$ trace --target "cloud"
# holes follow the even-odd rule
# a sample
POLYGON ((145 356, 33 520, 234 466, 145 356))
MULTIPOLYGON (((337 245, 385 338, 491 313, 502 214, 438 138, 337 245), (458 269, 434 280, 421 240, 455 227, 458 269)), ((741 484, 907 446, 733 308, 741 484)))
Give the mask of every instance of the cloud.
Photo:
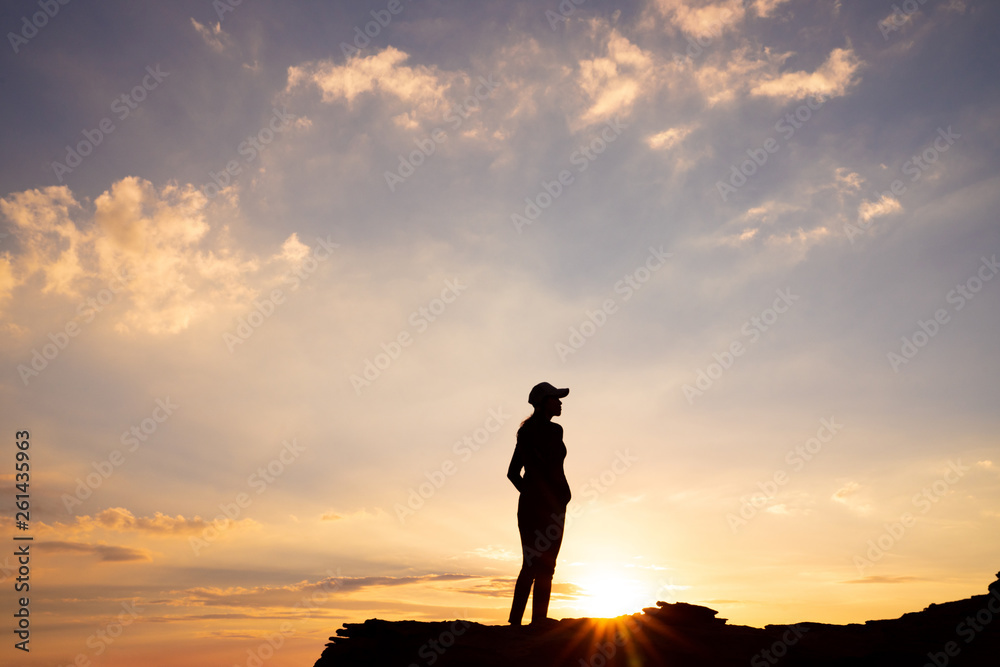
MULTIPOLYGON (((50 524, 41 524, 44 528, 61 532, 70 531, 74 533, 84 533, 96 530, 106 530, 120 532, 139 532, 164 535, 187 535, 200 533, 213 525, 212 520, 205 520, 197 516, 189 519, 179 515, 173 517, 157 512, 151 517, 136 517, 127 509, 120 507, 113 507, 102 511, 92 516, 86 515, 75 517, 75 522, 68 524, 58 523, 50 524)), ((258 524, 251 519, 241 519, 232 522, 229 527, 252 527, 258 524)))
POLYGON ((511 551, 503 547, 492 545, 485 547, 481 547, 465 552, 465 555, 493 560, 504 560, 508 561, 519 560, 522 555, 518 552, 511 551))
MULTIPOLYGON (((19 246, 17 253, 4 255, 0 267, 0 298, 16 296, 16 288, 26 284, 37 274, 42 275, 41 292, 76 297, 96 294, 110 287, 127 305, 120 307, 117 329, 120 333, 139 332, 170 335, 184 330, 199 318, 224 307, 241 306, 259 294, 251 278, 263 266, 258 259, 240 250, 228 237, 228 226, 209 223, 233 214, 232 203, 222 196, 211 202, 193 186, 170 183, 160 189, 138 177, 125 177, 95 199, 92 213, 85 210, 65 185, 13 193, 0 200, 0 211, 10 222, 19 246)), ((277 259, 290 262, 302 251, 289 239, 277 259)))
POLYGON ((773 98, 783 102, 811 96, 826 99, 845 95, 859 80, 855 75, 863 64, 851 49, 834 49, 814 72, 799 71, 780 73, 781 69, 794 54, 790 52, 774 52, 768 47, 753 47, 746 43, 727 52, 720 50, 709 55, 692 73, 693 80, 710 106, 731 102, 749 93, 751 96, 773 98))
POLYGON ((789 1, 787 0, 753 0, 752 6, 757 14, 762 17, 768 17, 781 5, 789 1))
POLYGON ((411 56, 391 45, 379 53, 364 57, 357 54, 342 65, 334 64, 332 60, 316 61, 289 67, 286 93, 300 87, 314 86, 320 90, 323 103, 346 102, 349 107, 358 99, 367 94, 376 95, 402 103, 405 109, 393 119, 400 125, 407 126, 415 121, 414 117, 441 117, 447 106, 446 92, 454 76, 426 66, 411 67, 404 64, 411 56))
POLYGON ((851 49, 838 48, 831 52, 826 61, 814 72, 789 72, 756 84, 751 90, 751 95, 777 98, 785 100, 801 99, 810 96, 826 98, 843 96, 851 86, 857 82, 854 76, 862 64, 860 60, 851 49))
POLYGON ((974 465, 977 469, 994 473, 1000 473, 1000 469, 993 461, 989 460, 983 460, 981 461, 977 461, 974 465))
POLYGON ((98 556, 98 561, 105 562, 152 561, 152 559, 148 551, 144 549, 136 549, 114 545, 98 544, 93 544, 65 541, 48 541, 39 543, 40 550, 46 553, 54 553, 63 552, 80 553, 98 556))
POLYGON ((5 263, 19 278, 10 278, 1 283, 0 292, 5 291, 9 294, 14 287, 36 273, 42 273, 44 277, 42 292, 77 296, 76 284, 85 271, 81 265, 80 248, 85 242, 85 234, 76 225, 71 216, 81 209, 67 186, 52 186, 41 189, 34 189, 10 195, 0 200, 0 213, 13 224, 12 230, 22 250, 12 263, 6 256, 5 263))
POLYGON ((199 35, 210 48, 217 53, 222 53, 225 49, 233 43, 228 34, 221 29, 221 23, 217 23, 212 27, 207 27, 191 17, 191 23, 199 35))
POLYGON ((509 597, 513 594, 514 586, 516 580, 512 577, 493 577, 474 584, 461 590, 462 593, 492 597, 509 597))
POLYGON ((363 590, 438 582, 461 581, 480 578, 475 575, 444 573, 402 577, 384 576, 352 577, 329 576, 315 581, 303 580, 294 584, 281 586, 229 587, 199 587, 173 592, 171 597, 179 604, 190 604, 201 606, 259 607, 264 606, 295 606, 311 596, 339 595, 363 590))
POLYGON ((917 582, 927 580, 922 578, 909 576, 872 575, 858 579, 844 581, 845 584, 895 584, 917 582))
POLYGON ((761 249, 770 249, 780 254, 784 261, 798 262, 803 259, 807 250, 813 246, 833 238, 833 234, 827 226, 817 222, 809 229, 795 222, 801 220, 805 207, 776 200, 769 200, 746 211, 709 236, 697 240, 692 244, 699 247, 737 247, 752 246, 761 249))
MULTIPOLYGON (((508 598, 513 594, 514 586, 516 579, 512 577, 493 577, 481 581, 457 592, 488 597, 508 598)), ((567 599, 574 599, 586 594, 584 590, 580 585, 568 582, 555 582, 552 587, 552 593, 556 598, 567 599)))
POLYGON ((647 138, 647 143, 649 147, 655 150, 668 150, 679 144, 693 131, 693 127, 674 127, 655 134, 647 138))
POLYGON ((857 482, 852 481, 845 484, 831 496, 831 500, 861 514, 867 514, 872 510, 871 505, 863 502, 857 496, 862 486, 857 482))
POLYGON ((583 127, 607 120, 617 115, 627 115, 640 94, 645 94, 647 85, 655 78, 655 67, 653 57, 612 29, 605 45, 606 55, 580 61, 577 82, 588 101, 589 107, 582 113, 578 126, 583 127))
POLYGON ((6 256, 0 256, 0 306, 2 306, 10 297, 17 284, 14 274, 14 271, 10 261, 6 256))
POLYGON ((574 599, 588 595, 585 589, 579 585, 568 582, 562 582, 560 583, 553 583, 552 588, 552 594, 557 597, 564 599, 574 599))
POLYGON ((834 187, 841 195, 851 194, 855 194, 860 191, 864 183, 864 178, 857 173, 853 172, 846 168, 840 167, 835 169, 835 176, 834 187))
POLYGON ((878 201, 872 201, 866 200, 862 201, 858 208, 858 222, 863 223, 867 223, 875 218, 902 212, 903 208, 899 201, 892 196, 883 194, 878 201))
POLYGON ((384 510, 376 508, 373 512, 363 508, 352 512, 346 512, 331 510, 324 513, 320 516, 320 521, 360 520, 368 520, 372 519, 383 518, 387 516, 384 510))
POLYGON ((831 230, 823 226, 807 230, 800 227, 792 231, 779 234, 773 234, 767 239, 769 243, 781 246, 794 246, 800 249, 808 248, 829 238, 833 238, 831 230))
POLYGON ((693 79, 709 106, 732 101, 747 88, 763 78, 766 71, 776 71, 791 54, 772 54, 768 48, 760 52, 753 52, 749 46, 743 46, 726 53, 721 53, 709 59, 694 71, 693 79))
POLYGON ((860 488, 860 484, 856 482, 849 482, 839 489, 833 494, 832 499, 837 502, 845 503, 847 498, 856 493, 860 488))
POLYGON ((769 200, 758 206, 748 209, 739 219, 740 222, 751 222, 759 224, 774 224, 781 215, 794 212, 803 211, 802 207, 787 203, 774 200, 769 200))
MULTIPOLYGON (((723 2, 693 7, 684 0, 655 0, 654 8, 675 27, 695 37, 717 37, 727 30, 734 29, 736 24, 744 18, 746 10, 744 0, 727 0, 723 2)), ((758 0, 757 4, 772 5, 781 2, 781 0, 758 0)))
POLYGON ((125 317, 127 327, 155 333, 175 333, 188 327, 194 319, 215 309, 220 302, 245 302, 255 294, 242 279, 243 274, 258 269, 257 260, 242 258, 222 237, 208 244, 207 199, 191 185, 181 187, 170 183, 158 192, 150 182, 129 176, 118 182, 95 200, 96 237, 93 242, 106 273, 114 266, 125 267, 130 277, 128 289, 132 305, 125 317))
POLYGON ((813 496, 807 492, 783 492, 774 498, 770 499, 768 504, 763 511, 778 517, 800 517, 812 515, 815 502, 813 496))
POLYGON ((297 233, 294 233, 288 237, 282 246, 281 251, 277 256, 278 259, 282 259, 296 267, 310 254, 310 248, 299 240, 297 233))

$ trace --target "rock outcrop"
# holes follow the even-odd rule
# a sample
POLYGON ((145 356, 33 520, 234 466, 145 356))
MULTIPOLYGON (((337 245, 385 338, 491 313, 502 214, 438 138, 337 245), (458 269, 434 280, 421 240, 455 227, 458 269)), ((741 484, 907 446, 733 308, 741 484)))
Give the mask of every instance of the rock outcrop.
POLYGON ((483 667, 667 667, 766 666, 799 667, 1000 667, 1000 572, 997 581, 989 585, 989 594, 942 604, 932 604, 921 612, 908 613, 897 619, 868 621, 863 624, 836 625, 808 622, 759 628, 727 624, 713 609, 689 604, 661 602, 636 614, 612 619, 562 619, 543 628, 482 625, 462 620, 434 622, 368 620, 363 623, 347 623, 330 642, 314 667, 447 667, 458 666, 483 667))

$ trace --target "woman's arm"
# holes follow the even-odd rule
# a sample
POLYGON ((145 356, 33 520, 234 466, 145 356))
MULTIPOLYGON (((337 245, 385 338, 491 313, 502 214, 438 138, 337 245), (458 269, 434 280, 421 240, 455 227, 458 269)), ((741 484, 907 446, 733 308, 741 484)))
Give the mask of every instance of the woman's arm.
POLYGON ((507 476, 520 493, 523 486, 523 478, 520 473, 523 467, 523 460, 519 444, 515 449, 507 471, 507 476))

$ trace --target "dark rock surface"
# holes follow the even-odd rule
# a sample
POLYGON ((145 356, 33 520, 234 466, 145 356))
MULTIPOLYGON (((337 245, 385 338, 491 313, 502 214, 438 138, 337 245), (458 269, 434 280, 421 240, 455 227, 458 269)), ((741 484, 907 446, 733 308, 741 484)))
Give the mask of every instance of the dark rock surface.
POLYGON ((543 628, 482 625, 461 620, 434 622, 368 620, 363 623, 348 623, 333 637, 314 667, 449 667, 453 666, 498 667, 628 667, 651 666, 713 667, 718 666, 849 667, 922 667, 969 666, 1000 667, 1000 580, 991 584, 989 594, 927 607, 896 619, 869 621, 863 624, 835 625, 807 622, 790 625, 768 625, 764 629, 727 624, 714 610, 684 603, 661 603, 634 615, 608 619, 564 619, 543 628))

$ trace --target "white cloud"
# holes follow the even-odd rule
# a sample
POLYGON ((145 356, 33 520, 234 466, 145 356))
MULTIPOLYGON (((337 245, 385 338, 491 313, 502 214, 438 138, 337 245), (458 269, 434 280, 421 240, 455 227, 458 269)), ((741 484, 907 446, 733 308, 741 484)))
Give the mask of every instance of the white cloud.
POLYGON ((781 5, 787 2, 789 0, 754 0, 752 6, 757 14, 762 17, 768 17, 781 5))
POLYGON ((151 561, 152 559, 149 551, 142 548, 134 548, 115 545, 82 543, 69 541, 50 541, 39 544, 41 548, 47 553, 69 552, 68 553, 96 555, 99 561, 108 562, 151 561))
POLYGON ((861 223, 867 223, 875 218, 887 215, 899 213, 903 212, 903 207, 897 199, 889 195, 883 194, 879 200, 875 201, 863 200, 858 208, 858 221, 861 223))
POLYGON ((191 18, 191 23, 199 35, 203 40, 207 46, 217 53, 221 53, 225 51, 227 47, 231 45, 232 41, 228 34, 223 31, 221 27, 221 23, 217 22, 214 26, 208 27, 191 18))
POLYGON ((646 93, 648 87, 655 84, 655 66, 653 57, 613 29, 607 39, 605 55, 580 61, 577 82, 588 101, 588 107, 579 118, 579 128, 607 120, 617 115, 627 115, 640 94, 646 93))
POLYGON ((669 150, 681 142, 693 131, 693 127, 673 127, 658 133, 647 138, 647 143, 653 150, 669 150))
POLYGON ((0 306, 2 306, 10 297, 17 283, 14 274, 13 268, 9 259, 5 256, 0 256, 0 306))
MULTIPOLYGON (((726 0, 722 2, 694 7, 684 0, 655 0, 655 9, 675 27, 695 37, 717 37, 727 30, 733 29, 745 16, 745 0, 726 0)), ((765 0, 763 4, 772 4, 765 0)))
POLYGON ((857 82, 856 74, 863 64, 851 49, 835 49, 815 72, 802 71, 779 73, 793 52, 775 53, 768 48, 753 49, 747 44, 729 51, 710 54, 693 72, 693 79, 710 106, 733 101, 745 95, 774 98, 783 101, 802 99, 810 96, 826 98, 842 96, 857 82))
POLYGON ((695 37, 717 37, 729 30, 735 30, 740 22, 744 20, 749 9, 760 17, 769 17, 780 5, 785 4, 788 0, 730 0, 713 3, 699 3, 695 5, 688 0, 654 0, 654 8, 675 27, 695 37))
POLYGON ((521 554, 510 550, 502 546, 490 545, 485 547, 481 547, 465 552, 465 555, 492 560, 514 561, 521 559, 521 554))
POLYGON ((363 508, 350 512, 338 511, 332 509, 320 515, 320 521, 341 521, 348 520, 365 521, 384 518, 388 515, 380 508, 376 508, 372 511, 363 508))
POLYGON ((43 292, 75 296, 77 279, 84 273, 80 257, 80 247, 86 238, 70 215, 81 209, 66 186, 53 186, 42 189, 29 190, 0 199, 0 212, 15 226, 12 230, 21 247, 21 251, 12 265, 9 256, 4 261, 12 275, 2 283, 3 289, 9 293, 16 285, 24 282, 28 276, 40 272, 44 274, 43 292))
POLYGON ((281 252, 275 257, 284 260, 296 266, 304 260, 310 254, 310 248, 299 240, 297 233, 294 233, 288 237, 282 246, 281 252))
POLYGON ((420 66, 411 67, 404 64, 410 57, 407 53, 390 46, 378 53, 367 57, 353 56, 344 65, 336 65, 330 60, 312 62, 289 67, 286 91, 291 91, 301 86, 315 86, 322 92, 322 102, 331 103, 343 101, 350 105, 361 96, 366 94, 381 95, 407 104, 407 111, 397 116, 397 123, 405 126, 413 121, 413 117, 442 116, 447 106, 446 93, 455 75, 440 72, 435 68, 420 66))
POLYGON ((796 215, 806 209, 802 206, 776 200, 768 200, 757 206, 749 209, 729 222, 712 235, 701 239, 698 244, 707 247, 739 247, 753 244, 758 247, 776 252, 783 258, 783 263, 789 261, 797 262, 804 258, 806 251, 813 246, 832 238, 832 233, 825 225, 818 223, 813 227, 806 229, 799 225, 781 225, 782 220, 797 219, 796 215))
POLYGON ((840 193, 854 193, 859 192, 865 180, 858 173, 853 172, 846 168, 837 168, 835 171, 835 186, 840 193))
POLYGON ((838 48, 831 52, 826 61, 815 72, 789 72, 775 77, 771 77, 754 85, 751 91, 752 95, 778 98, 786 100, 801 99, 811 95, 825 98, 842 96, 856 82, 855 75, 862 63, 851 49, 838 48))
MULTIPOLYGON (((247 303, 258 294, 252 278, 262 263, 229 240, 226 225, 211 226, 209 218, 227 215, 229 203, 220 197, 212 204, 194 186, 169 184, 158 190, 149 181, 127 176, 95 199, 92 213, 85 210, 66 187, 60 186, 11 194, 0 200, 0 211, 10 222, 19 246, 17 254, 7 254, 0 263, 0 295, 17 296, 17 288, 28 284, 33 275, 42 275, 41 292, 76 297, 101 290, 124 275, 123 300, 127 302, 116 328, 121 332, 177 333, 202 316, 220 308, 247 303)), ((301 249, 287 241, 278 259, 290 262, 301 249)))
MULTIPOLYGON (((170 516, 156 511, 152 517, 136 516, 125 507, 111 507, 95 514, 75 517, 73 523, 67 524, 58 522, 51 524, 39 523, 43 533, 53 532, 61 536, 71 535, 75 536, 96 531, 110 531, 122 533, 146 533, 162 535, 189 535, 201 533, 214 525, 212 520, 205 520, 200 517, 186 518, 180 515, 170 516)), ((251 519, 239 519, 232 522, 231 527, 253 527, 260 524, 251 519)))
POLYGON ((831 500, 861 514, 867 514, 872 510, 871 505, 860 499, 858 495, 862 487, 858 482, 851 481, 845 484, 831 496, 831 500))
POLYGON ((744 46, 708 60, 695 71, 693 75, 696 84, 710 106, 733 100, 749 86, 763 77, 762 72, 777 69, 790 54, 774 55, 766 48, 760 55, 752 54, 749 47, 744 46))
POLYGON ((741 222, 755 222, 759 224, 769 224, 774 223, 779 216, 790 213, 803 210, 802 207, 787 203, 774 200, 769 200, 758 206, 748 209, 738 220, 741 222))

